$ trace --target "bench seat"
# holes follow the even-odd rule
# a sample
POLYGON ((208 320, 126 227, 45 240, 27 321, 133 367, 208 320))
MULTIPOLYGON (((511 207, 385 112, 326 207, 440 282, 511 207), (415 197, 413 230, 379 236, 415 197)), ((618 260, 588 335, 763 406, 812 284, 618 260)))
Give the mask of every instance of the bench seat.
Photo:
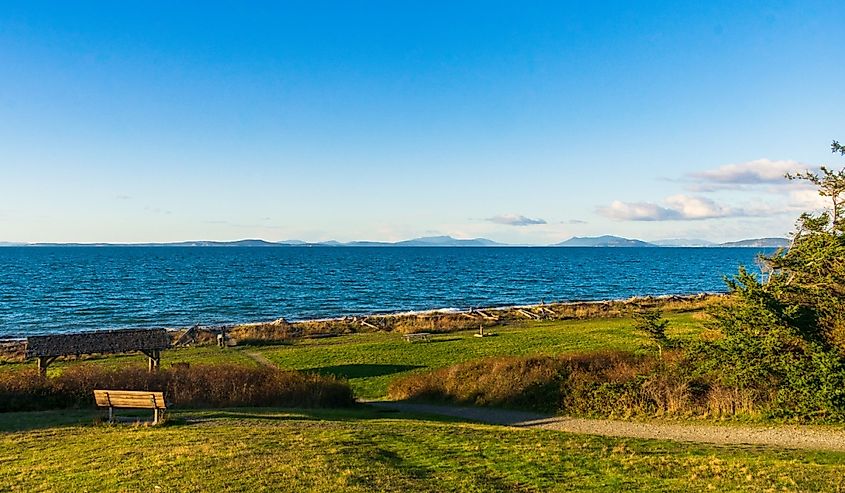
POLYGON ((163 392, 157 391, 137 391, 115 390, 94 390, 94 397, 98 407, 107 407, 109 410, 109 421, 113 423, 114 419, 113 411, 115 408, 136 409, 152 409, 154 413, 153 424, 158 424, 163 416, 163 414, 167 407, 163 392))
POLYGON ((410 333, 402 335, 407 342, 421 341, 430 342, 431 338, 431 334, 426 332, 419 332, 415 333, 410 333))

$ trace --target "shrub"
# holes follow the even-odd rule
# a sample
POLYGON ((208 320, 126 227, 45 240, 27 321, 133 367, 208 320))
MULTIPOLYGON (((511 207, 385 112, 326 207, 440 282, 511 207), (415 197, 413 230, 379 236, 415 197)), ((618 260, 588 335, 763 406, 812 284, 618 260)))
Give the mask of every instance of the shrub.
POLYGON ((34 370, 0 372, 0 411, 18 411, 93 406, 93 389, 165 391, 168 399, 177 407, 276 406, 283 407, 347 407, 355 402, 349 385, 331 376, 316 375, 265 367, 255 368, 232 365, 197 365, 167 369, 156 373, 150 373, 139 367, 111 370, 89 365, 79 365, 65 369, 58 377, 44 379, 34 370))
POLYGON ((411 399, 444 400, 467 404, 550 409, 555 407, 557 401, 562 369, 552 357, 530 357, 528 358, 494 358, 460 364, 430 373, 411 375, 392 383, 389 389, 389 396, 398 399, 411 399))
POLYGON ((634 312, 633 317, 635 329, 645 334, 656 345, 661 356, 664 348, 667 343, 666 329, 669 325, 669 321, 663 318, 661 308, 654 308, 652 309, 644 309, 634 312))
POLYGON ((394 381, 389 388, 390 397, 396 399, 443 401, 469 405, 512 407, 582 416, 619 417, 647 416, 694 417, 715 417, 760 416, 770 410, 775 397, 769 392, 727 386, 698 371, 695 361, 689 359, 680 351, 666 352, 662 359, 654 356, 622 352, 600 352, 561 356, 547 356, 496 358, 464 363, 427 373, 413 374, 394 381))
POLYGON ((263 345, 264 344, 288 341, 293 338, 296 333, 290 324, 282 319, 267 323, 247 324, 237 326, 227 332, 227 336, 234 339, 239 344, 263 345))

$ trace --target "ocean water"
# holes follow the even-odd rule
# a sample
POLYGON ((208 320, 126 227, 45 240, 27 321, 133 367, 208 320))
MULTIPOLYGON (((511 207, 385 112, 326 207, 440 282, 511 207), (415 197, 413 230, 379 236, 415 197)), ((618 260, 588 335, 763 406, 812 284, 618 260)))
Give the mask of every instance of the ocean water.
POLYGON ((20 337, 34 334, 128 327, 177 327, 197 324, 221 324, 286 318, 290 320, 442 308, 463 308, 561 301, 615 299, 639 295, 684 294, 725 291, 724 276, 734 274, 741 264, 756 270, 755 259, 760 250, 747 248, 386 248, 280 247, 276 248, 106 247, 0 247, 0 337, 20 337))

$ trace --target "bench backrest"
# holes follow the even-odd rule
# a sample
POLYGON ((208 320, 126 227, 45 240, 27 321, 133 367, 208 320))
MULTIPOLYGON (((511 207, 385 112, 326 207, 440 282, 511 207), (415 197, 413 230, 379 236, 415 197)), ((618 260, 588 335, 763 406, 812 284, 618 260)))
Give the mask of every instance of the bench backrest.
POLYGON ((94 390, 94 396, 98 407, 111 407, 141 409, 166 409, 166 406, 163 392, 149 391, 102 390, 94 390))

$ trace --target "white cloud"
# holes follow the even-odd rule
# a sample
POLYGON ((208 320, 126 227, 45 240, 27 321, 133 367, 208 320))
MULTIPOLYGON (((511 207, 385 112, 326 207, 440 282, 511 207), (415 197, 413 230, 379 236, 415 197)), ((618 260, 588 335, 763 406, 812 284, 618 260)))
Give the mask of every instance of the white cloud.
POLYGON ((642 202, 633 203, 618 201, 611 202, 610 206, 598 208, 598 212, 602 215, 611 219, 622 221, 662 221, 667 220, 680 219, 678 212, 652 203, 642 202))
POLYGON ((816 189, 808 188, 809 189, 797 190, 793 190, 789 192, 789 205, 797 210, 813 210, 826 208, 832 206, 829 198, 820 196, 816 189))
POLYGON ((678 194, 666 198, 665 202, 668 206, 670 210, 676 211, 682 219, 705 219, 736 216, 737 215, 745 215, 742 211, 721 205, 710 199, 702 197, 697 197, 678 194))
POLYGON ((548 224, 545 220, 538 218, 534 219, 518 214, 503 214, 495 216, 486 219, 486 221, 492 222, 498 224, 513 226, 522 226, 548 224))
POLYGON ((608 206, 598 208, 599 214, 617 221, 668 221, 699 220, 734 217, 768 216, 784 212, 782 208, 764 205, 742 208, 729 207, 718 203, 708 198, 678 194, 666 198, 663 204, 658 204, 646 202, 637 202, 633 203, 618 201, 613 202, 608 206))
POLYGON ((784 185, 789 183, 784 176, 788 173, 794 173, 809 170, 810 166, 791 160, 781 160, 760 159, 742 163, 724 165, 716 169, 687 174, 687 177, 698 182, 694 186, 701 191, 711 191, 726 188, 740 188, 744 185, 777 184, 784 185))

